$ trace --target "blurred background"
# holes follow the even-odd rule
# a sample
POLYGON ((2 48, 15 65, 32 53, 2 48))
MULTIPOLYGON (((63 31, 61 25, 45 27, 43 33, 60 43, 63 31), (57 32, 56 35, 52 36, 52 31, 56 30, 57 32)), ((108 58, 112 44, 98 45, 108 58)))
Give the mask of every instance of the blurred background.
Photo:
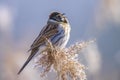
MULTIPOLYGON (((90 45, 85 49, 83 50, 81 55, 79 55, 79 57, 80 61, 88 67, 88 70, 86 70, 88 80, 120 80, 120 0, 59 0, 27 0, 0 0, 0 80, 41 80, 39 72, 40 71, 33 68, 33 61, 30 62, 30 63, 18 77, 17 73, 18 71, 21 67, 25 61, 29 54, 27 51, 34 40, 38 35, 42 27, 46 24, 49 14, 53 11, 57 11, 62 13, 66 13, 66 15, 68 18, 70 22, 72 30, 71 31, 71 36, 69 42, 67 46, 71 45, 77 41, 85 40, 96 39, 96 42, 90 45)), ((49 80, 53 80, 54 74, 49 74, 49 80)))

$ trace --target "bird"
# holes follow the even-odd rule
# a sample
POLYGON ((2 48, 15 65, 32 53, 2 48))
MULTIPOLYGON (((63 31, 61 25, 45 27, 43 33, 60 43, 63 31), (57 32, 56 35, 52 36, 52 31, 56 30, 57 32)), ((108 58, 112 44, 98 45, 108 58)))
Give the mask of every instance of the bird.
POLYGON ((49 16, 47 23, 42 29, 39 34, 37 38, 36 38, 30 47, 29 51, 31 51, 30 55, 29 56, 26 61, 21 68, 18 73, 18 75, 21 73, 26 66, 37 53, 41 47, 41 46, 45 46, 46 42, 47 42, 45 38, 46 38, 51 42, 53 46, 59 47, 61 49, 65 48, 67 43, 68 43, 68 41, 70 37, 70 35, 71 27, 67 17, 66 17, 64 13, 56 12, 52 12, 49 16))

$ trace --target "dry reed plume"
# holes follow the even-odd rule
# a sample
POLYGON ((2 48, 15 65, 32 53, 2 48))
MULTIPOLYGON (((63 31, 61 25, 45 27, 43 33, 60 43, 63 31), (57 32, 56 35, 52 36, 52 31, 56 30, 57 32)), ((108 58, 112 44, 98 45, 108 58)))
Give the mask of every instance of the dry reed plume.
POLYGON ((57 80, 69 80, 71 78, 73 80, 86 80, 85 67, 83 64, 79 63, 76 57, 77 54, 85 47, 90 43, 94 41, 80 42, 79 42, 67 48, 62 49, 62 50, 58 48, 53 46, 50 41, 48 41, 47 48, 41 52, 39 59, 38 57, 36 58, 38 58, 36 62, 36 67, 41 67, 43 68, 43 72, 41 73, 41 77, 45 76, 51 69, 55 69, 54 70, 57 74, 57 80))

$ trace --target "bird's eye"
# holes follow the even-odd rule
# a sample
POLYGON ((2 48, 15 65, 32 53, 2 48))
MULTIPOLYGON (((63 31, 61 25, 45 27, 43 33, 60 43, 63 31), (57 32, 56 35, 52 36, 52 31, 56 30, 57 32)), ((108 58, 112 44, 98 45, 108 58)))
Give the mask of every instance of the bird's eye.
POLYGON ((60 19, 61 19, 61 16, 59 15, 56 16, 60 19))
POLYGON ((63 18, 59 15, 58 15, 55 17, 59 20, 57 21, 61 21, 62 19, 63 18))

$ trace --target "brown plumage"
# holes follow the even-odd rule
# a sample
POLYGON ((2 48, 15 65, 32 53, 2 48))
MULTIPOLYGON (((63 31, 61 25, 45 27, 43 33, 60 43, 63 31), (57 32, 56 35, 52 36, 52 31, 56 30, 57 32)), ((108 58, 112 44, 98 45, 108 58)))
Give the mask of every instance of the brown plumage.
POLYGON ((46 39, 49 39, 53 45, 58 47, 63 48, 65 47, 69 39, 70 30, 70 26, 68 21, 66 17, 64 16, 63 15, 63 14, 56 12, 52 12, 54 13, 50 13, 52 14, 50 15, 46 26, 44 27, 43 28, 40 33, 31 46, 29 50, 30 52, 31 50, 31 53, 27 60, 19 71, 18 74, 20 74, 25 67, 35 55, 38 51, 41 46, 44 45, 45 45, 46 41, 46 39))

